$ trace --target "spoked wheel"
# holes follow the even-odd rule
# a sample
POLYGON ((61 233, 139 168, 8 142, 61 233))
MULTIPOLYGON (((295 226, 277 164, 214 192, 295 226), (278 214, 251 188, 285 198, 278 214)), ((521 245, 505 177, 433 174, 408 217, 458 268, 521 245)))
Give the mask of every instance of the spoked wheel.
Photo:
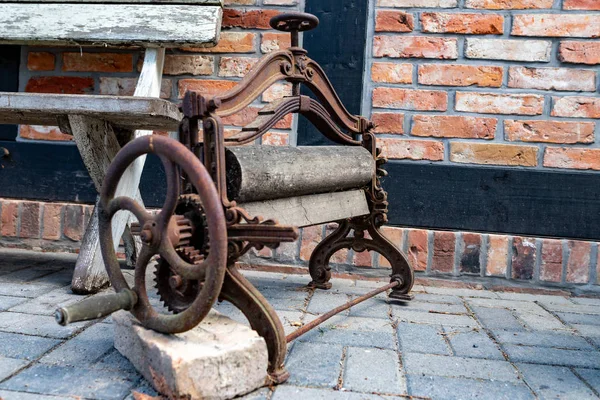
POLYGON ((222 205, 212 180, 205 168, 192 152, 175 140, 165 137, 149 135, 136 139, 125 146, 117 155, 108 169, 102 190, 99 211, 99 230, 102 254, 111 283, 117 292, 130 288, 120 270, 112 237, 112 218, 118 211, 125 210, 134 214, 139 222, 139 233, 143 243, 135 269, 135 286, 133 290, 138 294, 138 301, 131 311, 146 328, 165 333, 179 333, 192 329, 207 315, 220 293, 226 269, 227 253, 227 237, 226 224, 222 205), (162 208, 157 214, 152 214, 131 198, 118 196, 118 184, 125 171, 138 157, 150 153, 156 154, 161 160, 167 177, 167 196, 162 208), (189 307, 177 314, 163 314, 156 311, 150 304, 146 289, 146 269, 153 256, 158 255, 169 265, 172 271, 182 279, 199 282, 197 295, 189 307), (210 249, 203 260, 191 263, 181 257, 176 248, 185 240, 187 223, 182 216, 175 214, 180 195, 180 170, 184 171, 197 192, 203 208, 206 228, 210 236, 210 249))

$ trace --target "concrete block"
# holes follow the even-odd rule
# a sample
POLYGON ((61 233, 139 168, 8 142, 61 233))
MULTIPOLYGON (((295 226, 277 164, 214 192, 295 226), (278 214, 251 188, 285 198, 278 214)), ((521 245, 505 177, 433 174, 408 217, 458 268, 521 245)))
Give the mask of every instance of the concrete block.
POLYGON ((115 348, 128 359, 147 380, 160 392, 170 398, 193 398, 228 399, 250 392, 265 385, 267 378, 268 355, 265 341, 253 330, 218 313, 213 311, 194 329, 184 333, 173 335, 167 335, 149 330, 141 326, 130 313, 123 311, 113 314, 115 330, 115 348))

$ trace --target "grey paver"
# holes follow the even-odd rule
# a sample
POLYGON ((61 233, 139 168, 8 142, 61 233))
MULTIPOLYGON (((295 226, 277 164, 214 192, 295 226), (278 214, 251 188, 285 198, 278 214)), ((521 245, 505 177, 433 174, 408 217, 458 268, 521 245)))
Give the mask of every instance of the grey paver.
POLYGON ((122 377, 119 373, 106 370, 93 370, 82 367, 75 368, 71 367, 38 364, 29 368, 1 384, 0 389, 4 389, 34 393, 40 393, 52 395, 77 396, 110 400, 124 397, 129 394, 131 388, 137 383, 122 377))
POLYGON ((286 367, 291 375, 288 383, 293 384, 306 385, 332 388, 337 384, 340 373, 340 361, 342 357, 343 347, 340 345, 316 343, 301 343, 295 343, 286 361, 286 367))
POLYGON ((563 366, 586 367, 596 367, 600 365, 600 352, 596 351, 590 351, 572 350, 542 347, 536 347, 509 345, 503 345, 504 349, 507 353, 512 362, 517 362, 563 366))
POLYGON ((104 324, 95 324, 41 358, 39 362, 64 365, 79 366, 83 364, 93 363, 106 353, 113 348, 113 334, 114 330, 112 326, 104 324))
POLYGON ((575 375, 567 368, 554 366, 525 364, 517 364, 518 369, 522 372, 525 380, 541 399, 570 399, 574 400, 597 399, 596 395, 575 375))
POLYGON ((469 316, 465 315, 450 315, 446 314, 411 311, 400 310, 392 309, 393 316, 400 321, 428 324, 441 325, 457 326, 474 327, 478 326, 477 322, 469 316))
POLYGON ((21 368, 28 364, 29 362, 21 359, 9 358, 0 356, 0 381, 7 378, 21 368))
POLYGON ((337 391, 329 389, 319 389, 293 386, 289 385, 283 385, 277 387, 272 397, 272 400, 354 400, 362 400, 383 399, 384 397, 376 395, 349 392, 337 391))
POLYGON ((3 311, 15 306, 28 300, 28 298, 20 297, 6 296, 0 295, 0 311, 3 311))
POLYGON ((302 336, 299 340, 306 342, 324 343, 339 344, 344 346, 367 347, 373 347, 395 349, 396 345, 391 325, 388 332, 345 329, 340 329, 333 327, 318 327, 302 336))
MULTIPOLYGON (((375 332, 389 333, 393 335, 393 327, 391 321, 378 318, 372 318, 354 317, 342 315, 338 315, 324 322, 320 327, 324 329, 342 329, 354 331, 375 332)), ((304 322, 310 322, 318 317, 309 314, 305 314, 304 322)))
POLYGON ((57 338, 66 338, 72 335, 78 330, 89 323, 84 322, 71 324, 67 326, 61 326, 57 324, 53 316, 49 316, 33 315, 20 313, 2 312, 0 315, 0 331, 20 333, 57 338))
POLYGON ((600 326, 598 325, 589 325, 571 324, 572 328, 576 329, 581 335, 594 338, 595 336, 596 338, 600 337, 600 326))
POLYGON ((36 359, 61 342, 61 340, 57 339, 26 335, 17 334, 17 333, 0 332, 0 356, 28 360, 36 359))
POLYGON ((546 312, 542 315, 543 314, 537 314, 526 312, 517 312, 519 318, 530 328, 534 330, 566 330, 571 329, 566 326, 559 320, 551 314, 546 312))
POLYGON ((416 293, 414 296, 414 300, 417 301, 430 302, 437 303, 458 304, 462 304, 462 299, 457 296, 445 295, 432 294, 424 293, 416 293))
POLYGON ((249 394, 242 396, 237 399, 241 400, 268 400, 271 393, 271 390, 267 388, 263 388, 255 391, 249 394))
POLYGON ((525 331, 525 330, 522 324, 509 310, 492 308, 478 307, 472 307, 473 310, 478 320, 486 327, 493 330, 525 331))
POLYGON ((48 396, 46 395, 29 393, 4 390, 0 390, 0 398, 7 400, 73 400, 73 397, 53 396, 48 396))
POLYGON ((576 313, 585 314, 591 314, 600 315, 600 306, 596 305, 567 304, 557 304, 540 302, 544 305, 544 307, 551 311, 560 312, 576 313))
POLYGON ((404 353, 403 356, 404 365, 407 375, 431 375, 462 378, 483 379, 502 381, 507 382, 518 383, 518 374, 511 364, 505 361, 476 359, 472 358, 454 357, 427 354, 411 353, 404 353))
POLYGON ((55 289, 56 287, 50 284, 36 283, 23 283, 7 282, 3 282, 0 286, 0 295, 34 298, 38 297, 43 294, 51 291, 55 289))
POLYGON ((343 387, 352 391, 367 392, 373 392, 397 394, 406 394, 406 385, 405 378, 401 375, 398 355, 394 350, 355 348, 351 347, 347 349, 347 355, 343 377, 343 387))
POLYGON ((502 343, 529 346, 552 347, 567 349, 582 350, 593 350, 593 347, 584 339, 571 333, 537 332, 515 332, 499 331, 494 334, 497 340, 502 343))
POLYGON ((426 397, 438 400, 476 400, 515 400, 534 399, 535 397, 525 385, 521 384, 512 384, 505 382, 450 378, 438 376, 407 376, 409 395, 426 397))
POLYGON ((445 333, 455 353, 455 355, 463 357, 482 358, 504 360, 504 357, 498 346, 489 338, 487 334, 481 331, 465 331, 464 329, 456 328, 445 328, 445 333))
POLYGON ((572 303, 569 299, 561 295, 551 295, 535 294, 525 293, 503 292, 496 292, 501 299, 513 300, 530 301, 532 302, 537 301, 551 302, 557 304, 563 304, 572 303))
POLYGON ((141 380, 138 385, 131 389, 131 393, 123 400, 141 400, 139 394, 150 396, 151 399, 157 397, 159 397, 159 393, 145 380, 141 380))
MULTIPOLYGON (((361 303, 353 307, 349 310, 350 316, 367 317, 372 318, 376 318, 389 319, 390 304, 387 299, 377 298, 372 298, 361 303)), ((356 298, 357 296, 352 297, 356 298)))
POLYGON ((89 365, 89 368, 98 369, 106 369, 120 372, 124 375, 136 375, 137 371, 128 359, 123 356, 115 349, 113 349, 103 356, 98 360, 94 363, 89 365))
POLYGON ((495 292, 483 290, 479 290, 463 288, 457 288, 435 287, 426 287, 426 293, 448 295, 464 297, 472 297, 485 298, 496 299, 500 297, 495 292))
POLYGON ((401 303, 392 303, 393 307, 399 312, 406 310, 415 311, 434 312, 456 314, 466 314, 467 311, 464 305, 460 304, 437 303, 420 301, 414 301, 401 303))
POLYGON ((598 315, 581 314, 560 312, 556 314, 564 321, 570 324, 596 325, 600 325, 600 316, 598 315))
MULTIPOLYGON (((349 295, 343 294, 337 294, 329 293, 321 291, 315 291, 311 299, 307 309, 307 312, 315 314, 321 314, 329 311, 351 300, 349 295)), ((346 310, 342 313, 348 315, 349 311, 346 310)))
POLYGON ((600 393, 600 370, 596 369, 576 369, 576 371, 596 392, 600 393))
POLYGON ((2 284, 7 283, 14 282, 18 283, 29 282, 53 273, 60 270, 56 268, 39 268, 29 267, 31 268, 26 268, 15 271, 8 274, 0 275, 0 281, 2 284))
POLYGON ((10 311, 15 312, 20 312, 29 314, 52 315, 57 308, 64 307, 78 302, 86 298, 85 296, 80 296, 73 294, 69 286, 65 286, 60 288, 55 289, 36 298, 20 304, 14 307, 10 308, 10 311))
POLYGON ((591 298, 579 297, 574 297, 570 299, 572 300, 571 301, 577 304, 587 305, 600 306, 600 297, 591 298))
POLYGON ((402 352, 428 353, 433 354, 450 355, 451 351, 447 343, 444 339, 442 330, 440 326, 406 323, 399 323, 397 327, 398 341, 402 352))

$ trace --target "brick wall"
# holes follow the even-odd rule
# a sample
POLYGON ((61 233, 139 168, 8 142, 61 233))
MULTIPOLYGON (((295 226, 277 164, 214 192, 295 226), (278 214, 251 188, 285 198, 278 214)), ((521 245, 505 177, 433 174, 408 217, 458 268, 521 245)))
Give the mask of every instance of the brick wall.
MULTIPOLYGON (((533 169, 600 170, 598 71, 600 58, 600 2, 594 0, 382 0, 372 0, 369 32, 363 112, 374 120, 388 158, 450 164, 495 165, 533 169)), ((388 237, 407 253, 416 270, 428 275, 499 277, 547 285, 598 284, 600 263, 597 243, 472 233, 385 228, 388 237)), ((279 11, 302 9, 302 3, 295 0, 226 0, 224 28, 219 45, 212 49, 183 49, 167 53, 162 97, 176 102, 187 87, 213 93, 230 87, 265 53, 289 45, 288 35, 268 30, 268 20, 279 11)), ((35 92, 133 94, 142 55, 139 51, 66 48, 24 48, 21 90, 35 92)), ((31 202, 0 199, 0 245, 75 251, 92 209, 88 206, 31 202)), ((266 249, 251 255, 252 262, 305 266, 312 250, 332 226, 304 228, 298 243, 284 244, 274 251, 266 249)), ((331 261, 338 272, 390 267, 379 255, 342 250, 331 261)), ((269 91, 248 111, 226 119, 231 131, 251 121, 260 105, 290 92, 290 86, 279 84, 269 91)), ((265 145, 295 144, 295 120, 289 119, 262 139, 265 145)), ((20 140, 72 140, 55 128, 21 126, 20 140)))

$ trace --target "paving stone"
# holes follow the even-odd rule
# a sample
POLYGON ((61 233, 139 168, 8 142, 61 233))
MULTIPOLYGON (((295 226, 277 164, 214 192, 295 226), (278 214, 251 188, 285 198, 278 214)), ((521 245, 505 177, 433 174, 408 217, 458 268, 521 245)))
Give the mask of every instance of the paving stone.
POLYGON ((430 287, 426 287, 426 292, 433 294, 439 294, 464 297, 469 297, 486 298, 495 299, 499 298, 498 293, 484 290, 480 290, 461 288, 430 287))
POLYGON ((532 294, 528 293, 496 292, 501 299, 513 300, 526 301, 531 302, 538 301, 549 302, 557 304, 568 304, 572 303, 569 299, 563 296, 559 295, 553 296, 555 295, 532 294))
POLYGON ((57 287, 62 287, 66 286, 70 287, 73 275, 73 268, 63 269, 59 270, 47 275, 42 278, 39 278, 33 282, 43 281, 44 284, 50 284, 57 287))
POLYGON ((465 329, 455 328, 445 328, 444 331, 454 351, 455 355, 463 357, 479 358, 483 358, 500 360, 504 360, 502 353, 498 347, 489 337, 485 332, 465 331, 465 329))
POLYGON ((544 303, 542 302, 545 308, 551 311, 558 312, 576 313, 583 314, 591 314, 600 315, 600 307, 596 305, 567 304, 560 304, 544 303))
POLYGON ((464 300, 470 305, 473 306, 492 308, 503 308, 511 310, 515 310, 524 307, 528 306, 530 304, 536 304, 527 301, 519 300, 494 299, 478 298, 469 298, 464 300))
POLYGON ((283 311, 277 310, 278 315, 282 324, 283 324, 285 334, 287 335, 296 330, 300 328, 304 323, 302 320, 303 314, 302 312, 294 311, 283 311))
POLYGON ((145 380, 142 378, 138 385, 131 390, 131 393, 123 400, 143 400, 144 398, 142 395, 150 396, 150 400, 155 398, 162 399, 158 392, 145 380))
POLYGON ((0 331, 19 333, 56 338, 63 339, 71 336, 80 329, 91 323, 88 322, 82 322, 70 324, 67 326, 61 326, 57 324, 53 316, 46 316, 25 314, 21 313, 4 312, 0 314, 0 331))
POLYGON ((516 400, 535 399, 535 397, 525 385, 521 384, 511 384, 506 382, 490 381, 481 381, 469 379, 462 379, 437 376, 416 376, 408 375, 407 377, 409 394, 413 396, 420 396, 440 400, 516 400))
POLYGON ((53 315, 55 310, 58 308, 67 306, 78 302, 86 298, 85 296, 80 296, 73 294, 69 286, 64 286, 44 294, 36 298, 11 308, 10 311, 15 312, 20 312, 29 314, 48 315, 53 315))
POLYGON ((474 327, 478 326, 477 322, 469 316, 465 315, 451 315, 445 314, 410 311, 399 310, 393 309, 392 312, 394 317, 400 321, 416 323, 457 326, 474 327))
POLYGON ((49 292, 57 288, 53 285, 38 283, 21 283, 7 282, 3 282, 0 286, 0 295, 34 298, 38 297, 45 293, 49 292))
POLYGON ((318 327, 303 335, 299 340, 306 342, 337 344, 345 346, 366 347, 371 347, 395 349, 396 345, 392 329, 390 325, 388 332, 344 329, 338 329, 334 327, 318 327))
POLYGON ((15 271, 8 274, 0 275, 0 283, 20 283, 29 282, 53 273, 59 271, 59 269, 46 267, 44 268, 26 268, 15 271))
MULTIPOLYGON (((389 320, 390 304, 387 299, 375 298, 371 298, 349 309, 349 315, 356 317, 379 318, 389 320)), ((358 296, 354 296, 353 299, 357 297, 358 296)), ((391 307, 397 307, 396 305, 391 307)))
POLYGON ((26 302, 28 298, 21 297, 5 296, 0 296, 0 311, 4 311, 19 304, 26 302))
POLYGON ((443 336, 442 328, 440 326, 406 323, 399 323, 397 327, 397 334, 401 352, 426 353, 433 354, 450 355, 452 354, 448 345, 443 336))
POLYGON ((241 310, 240 310, 232 304, 228 302, 223 301, 223 302, 215 304, 216 305, 212 307, 220 313, 237 322, 247 325, 250 325, 247 319, 241 310))
POLYGON ((404 378, 400 372, 400 367, 397 352, 392 350, 356 348, 352 347, 347 349, 345 367, 343 375, 343 388, 353 391, 364 392, 380 392, 392 394, 406 394, 406 383, 404 378))
POLYGON ((526 346, 553 347, 558 348, 580 350, 593 350, 594 348, 583 338, 573 334, 565 333, 535 332, 514 332, 498 331, 493 334, 500 343, 511 344, 526 346))
POLYGON ((517 364, 517 368, 521 371, 527 384, 535 391, 537 395, 544 399, 554 398, 563 399, 581 400, 588 399, 597 399, 596 395, 575 375, 568 368, 564 367, 528 364, 517 364))
POLYGON ((295 343, 286 361, 286 367, 291 375, 288 383, 294 385, 307 385, 319 387, 332 388, 337 385, 338 378, 340 373, 340 362, 342 358, 343 345, 299 342, 295 343))
POLYGON ((27 361, 21 359, 9 358, 0 356, 0 381, 5 379, 29 363, 27 361))
POLYGON ((321 389, 302 387, 287 385, 281 385, 276 388, 271 400, 341 400, 364 400, 383 399, 383 396, 342 391, 337 391, 329 389, 321 389))
POLYGON ((432 375, 461 378, 484 379, 516 383, 519 382, 518 374, 511 364, 505 361, 476 359, 472 358, 452 357, 428 354, 410 353, 403 353, 403 363, 407 375, 432 375))
POLYGON ((600 306, 600 297, 593 298, 577 297, 572 297, 571 299, 574 303, 578 304, 587 305, 591 305, 600 306))
POLYGON ((414 311, 435 312, 439 313, 460 314, 466 314, 467 311, 464 305, 460 304, 455 304, 437 303, 418 301, 413 300, 409 302, 391 302, 392 306, 399 312, 404 311, 414 311))
POLYGON ((596 351, 590 351, 572 350, 541 347, 536 347, 509 345, 503 345, 504 349, 507 353, 511 361, 536 364, 542 364, 563 366, 584 367, 595 367, 600 365, 600 352, 596 351))
POLYGON ((64 365, 78 366, 84 364, 94 363, 98 359, 113 348, 113 327, 105 324, 95 324, 82 332, 62 345, 40 359, 40 362, 64 365))
POLYGON ((46 395, 12 391, 4 390, 0 390, 0 398, 7 400, 73 400, 73 397, 53 396, 48 396, 46 395))
POLYGON ((1 384, 0 389, 65 396, 78 396, 103 400, 111 400, 124 397, 129 394, 130 390, 137 382, 123 378, 118 372, 103 370, 95 370, 82 367, 71 367, 41 364, 32 366, 1 384))
POLYGON ((457 296, 444 295, 440 295, 424 293, 415 293, 413 301, 417 301, 437 303, 458 304, 462 304, 463 300, 457 296))
POLYGON ((541 315, 530 313, 521 312, 517 312, 518 317, 527 324, 527 326, 534 330, 569 330, 570 328, 565 325, 550 313, 546 313, 546 315, 541 315))
POLYGON ((592 338, 596 337, 600 338, 600 326, 596 325, 587 325, 571 324, 572 328, 576 329, 582 336, 590 337, 592 338))
MULTIPOLYGON (((321 314, 329 311, 350 301, 350 296, 343 294, 331 294, 326 292, 320 291, 315 291, 311 299, 307 309, 307 313, 321 314)), ((342 314, 348 315, 350 311, 346 310, 342 314)))
POLYGON ((125 375, 133 376, 137 376, 141 377, 131 362, 126 358, 122 355, 114 348, 111 350, 94 363, 86 366, 87 367, 95 369, 105 369, 109 370, 118 371, 125 375))
POLYGON ((600 325, 600 316, 596 315, 582 314, 568 313, 564 313, 562 312, 557 314, 562 320, 570 324, 594 325, 600 325))
POLYGON ((61 340, 36 336, 24 335, 14 333, 0 332, 0 356, 28 360, 32 360, 36 359, 49 350, 59 344, 61 340))
POLYGON ((493 330, 525 331, 523 326, 515 316, 508 310, 504 309, 500 309, 480 307, 472 307, 472 309, 476 315, 477 319, 486 327, 493 330))
POLYGON ((596 392, 600 392, 600 370, 596 369, 579 369, 579 368, 575 370, 596 392))
MULTIPOLYGON (((389 319, 387 320, 376 318, 353 317, 342 315, 336 315, 323 323, 318 327, 331 329, 357 331, 390 333, 393 334, 393 328, 392 323, 389 319)), ((317 316, 306 314, 304 320, 305 324, 317 318, 317 316)))

